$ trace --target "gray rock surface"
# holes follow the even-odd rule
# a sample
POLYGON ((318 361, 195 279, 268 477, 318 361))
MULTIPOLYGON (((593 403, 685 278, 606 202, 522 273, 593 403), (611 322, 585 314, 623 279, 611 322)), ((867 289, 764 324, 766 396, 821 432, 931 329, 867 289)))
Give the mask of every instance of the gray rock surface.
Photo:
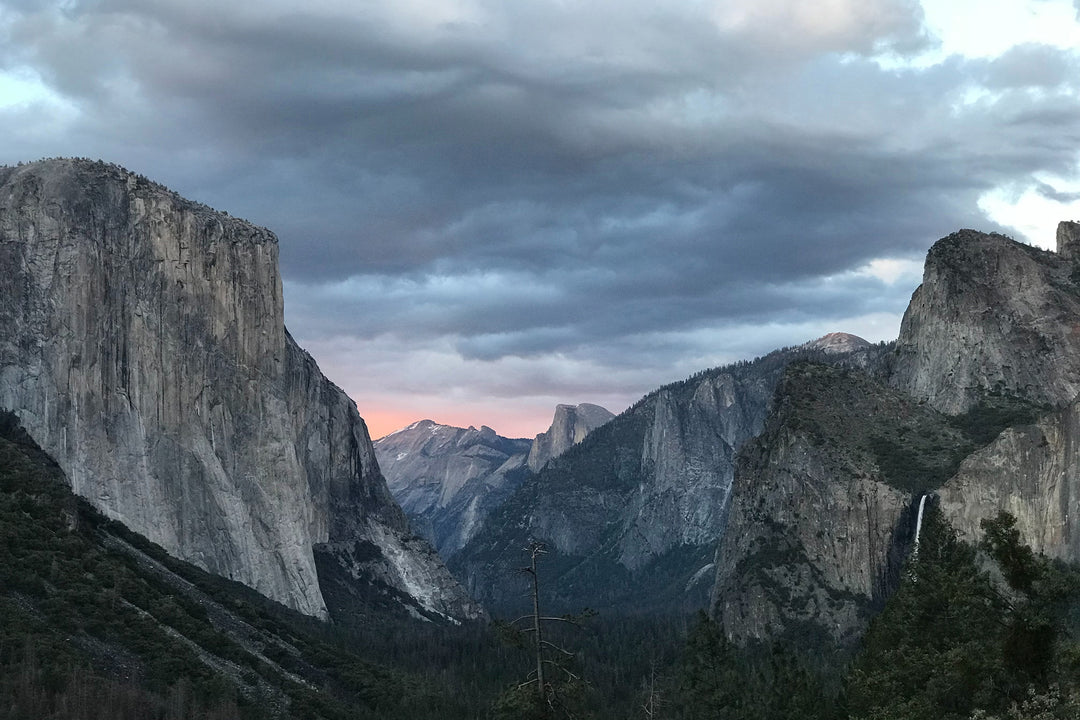
POLYGON ((1022 539, 1038 552, 1073 563, 1080 562, 1080 404, 1074 403, 1063 409, 1047 414, 1035 423, 1017 426, 1002 432, 994 442, 969 457, 956 475, 939 490, 938 502, 946 517, 966 539, 973 541, 981 537, 980 521, 1005 510, 1015 516, 1022 539))
POLYGON ((1006 429, 992 444, 972 454, 939 492, 939 504, 948 520, 970 541, 981 537, 980 521, 1006 510, 1014 515, 1023 539, 1039 552, 1071 562, 1080 562, 1080 407, 1075 400, 1080 380, 1080 224, 1065 221, 1057 229, 1057 254, 1039 251, 998 236, 962 231, 937 243, 928 256, 923 286, 916 292, 901 331, 896 383, 951 413, 966 410, 987 396, 1016 396, 1053 409, 1035 422, 1006 429))
POLYGON ((848 333, 834 332, 809 342, 802 346, 807 349, 813 349, 820 350, 828 354, 842 354, 869 349, 873 344, 860 337, 848 333))
POLYGON ((454 555, 479 529, 484 518, 513 492, 527 474, 526 461, 532 442, 526 439, 512 439, 501 437, 488 427, 462 429, 424 420, 375 441, 374 448, 390 491, 409 517, 414 530, 431 541, 444 559, 454 555))
POLYGON ((739 456, 727 526, 717 550, 712 612, 729 636, 738 641, 777 640, 786 634, 793 643, 824 636, 832 647, 852 647, 897 580, 899 567, 911 533, 912 507, 920 490, 918 484, 947 476, 955 458, 948 447, 964 448, 966 438, 949 426, 947 417, 862 373, 814 364, 791 365, 777 392, 776 409, 762 434, 747 444, 739 456), (927 469, 927 475, 912 478, 890 463, 894 456, 886 442, 911 436, 911 442, 899 453, 904 462, 927 469))
POLYGON ((630 497, 622 523, 624 531, 618 545, 620 562, 632 571, 640 568, 651 558, 678 546, 714 543, 723 530, 733 474, 736 450, 760 431, 764 423, 775 380, 771 372, 745 374, 719 373, 702 376, 685 399, 676 391, 662 389, 654 396, 641 454, 642 469, 648 480, 630 497))
MULTIPOLYGON (((385 486, 364 424, 353 402, 325 377, 285 331, 276 239, 270 232, 184 199, 156 184, 109 164, 54 159, 0 171, 0 406, 15 410, 33 438, 60 463, 76 491, 102 510, 185 560, 241 582, 308 615, 327 616, 314 556, 317 546, 330 549, 369 539, 395 549, 413 545, 406 520, 385 486)), ((432 613, 460 617, 479 613, 428 547, 387 565, 382 581, 408 595, 418 566, 439 586, 427 588, 423 603, 432 613)))
MULTIPOLYGON (((549 463, 491 515, 491 520, 455 558, 452 565, 476 597, 497 607, 518 599, 520 589, 504 580, 522 560, 514 550, 525 546, 531 538, 547 542, 555 575, 550 580, 552 598, 570 611, 585 605, 613 612, 669 612, 704 607, 708 601, 715 544, 724 532, 736 451, 763 428, 776 384, 788 362, 805 357, 857 362, 856 356, 831 355, 820 348, 790 348, 750 362, 710 370, 655 391, 549 463)), ((865 352, 885 352, 875 345, 865 352)))
POLYGON ((578 444, 591 432, 614 418, 614 414, 601 406, 585 403, 575 406, 560 404, 556 408, 552 423, 547 431, 539 434, 535 437, 528 455, 528 466, 533 472, 537 472, 552 459, 561 455, 574 445, 578 444))
MULTIPOLYGON (((977 404, 988 392, 1011 395, 1058 407, 1071 402, 1080 390, 1080 277, 1069 257, 1023 245, 1000 235, 962 230, 938 241, 928 253, 922 285, 915 291, 900 328, 893 384, 947 413, 962 413, 977 404)), ((1059 238, 1071 236, 1069 228, 1059 231, 1059 238)))
POLYGON ((910 542, 913 509, 921 492, 934 492, 947 519, 971 542, 981 537, 980 522, 1004 509, 1015 515, 1023 539, 1039 551, 1065 560, 1080 561, 1080 404, 1074 400, 1080 384, 1080 274, 1075 263, 1080 224, 1062 223, 1058 230, 1059 253, 1046 252, 997 235, 964 230, 939 240, 928 253, 922 286, 913 294, 893 357, 845 379, 820 370, 785 379, 765 431, 743 449, 735 476, 730 517, 717 553, 713 611, 730 636, 740 640, 823 633, 833 642, 850 647, 863 631, 870 613, 885 595, 910 542))
POLYGON ((1060 221, 1056 231, 1056 251, 1062 258, 1071 261, 1075 261, 1080 260, 1080 222, 1070 221, 1060 221))

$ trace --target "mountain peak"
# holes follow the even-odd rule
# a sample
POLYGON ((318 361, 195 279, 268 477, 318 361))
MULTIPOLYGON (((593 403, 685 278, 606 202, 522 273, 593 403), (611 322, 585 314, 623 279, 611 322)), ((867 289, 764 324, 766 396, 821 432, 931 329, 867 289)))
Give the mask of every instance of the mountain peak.
POLYGON ((1080 315, 1080 292, 1071 257, 1074 236, 1080 236, 1080 226, 1067 222, 1058 227, 1058 254, 1027 245, 999 234, 962 230, 937 241, 927 254, 922 285, 916 289, 901 324, 892 383, 946 413, 962 413, 977 405, 988 391, 1019 397, 1041 405, 1062 406, 1073 400, 1080 389, 1080 343, 1073 320, 1080 315))
POLYGON ((855 335, 843 332, 833 332, 804 344, 803 348, 820 350, 828 354, 841 354, 870 347, 872 343, 855 335))
POLYGON ((615 417, 613 413, 598 405, 584 403, 577 405, 560 404, 556 406, 552 424, 547 431, 536 436, 528 460, 528 466, 533 472, 537 472, 551 459, 563 453, 572 446, 580 442, 591 432, 615 417))
POLYGON ((458 428, 423 420, 375 441, 374 445, 380 467, 390 491, 408 515, 414 531, 432 542, 444 556, 452 555, 470 539, 489 510, 517 487, 531 443, 527 440, 501 437, 489 426, 458 428))

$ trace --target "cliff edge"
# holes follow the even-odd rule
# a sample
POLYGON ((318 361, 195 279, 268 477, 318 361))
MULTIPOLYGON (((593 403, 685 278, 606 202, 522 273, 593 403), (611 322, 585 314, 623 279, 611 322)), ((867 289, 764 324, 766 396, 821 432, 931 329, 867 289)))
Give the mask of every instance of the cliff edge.
POLYGON ((322 375, 313 359, 294 342, 285 329, 277 241, 271 232, 182 198, 159 185, 111 164, 81 160, 49 160, 0 170, 0 407, 13 409, 36 442, 59 462, 77 492, 104 512, 186 560, 247 585, 304 613, 324 617, 335 610, 325 601, 315 555, 330 559, 329 568, 417 613, 462 618, 480 614, 427 545, 412 536, 378 469, 368 432, 352 400, 322 375), (377 546, 379 557, 356 558, 359 546, 377 546))

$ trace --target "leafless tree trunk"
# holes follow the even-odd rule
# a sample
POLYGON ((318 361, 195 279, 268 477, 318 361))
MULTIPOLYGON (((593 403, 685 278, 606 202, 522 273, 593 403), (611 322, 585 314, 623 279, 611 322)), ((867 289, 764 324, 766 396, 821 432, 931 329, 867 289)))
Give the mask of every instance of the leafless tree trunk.
POLYGON ((532 542, 529 547, 531 559, 531 566, 524 570, 530 574, 532 580, 533 606, 533 624, 536 658, 536 675, 538 696, 541 702, 546 701, 546 694, 544 678, 543 645, 540 608, 539 603, 539 587, 537 569, 537 557, 546 552, 542 543, 532 542))

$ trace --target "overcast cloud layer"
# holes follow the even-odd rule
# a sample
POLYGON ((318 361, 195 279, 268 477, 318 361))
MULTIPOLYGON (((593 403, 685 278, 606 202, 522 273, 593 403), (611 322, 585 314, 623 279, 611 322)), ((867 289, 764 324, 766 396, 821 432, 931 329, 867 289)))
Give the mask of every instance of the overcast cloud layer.
POLYGON ((645 392, 698 370, 840 330, 892 340, 930 243, 961 227, 995 230, 1047 246, 1063 215, 1080 216, 1080 70, 1078 10, 1069 0, 1014 2, 995 27, 986 6, 951 0, 940 6, 899 0, 743 0, 667 3, 638 0, 468 0, 72 1, 0 0, 0 164, 65 154, 118 162, 195 199, 270 228, 279 234, 289 330, 357 401, 376 436, 424 416, 454 424, 487 424, 506 435, 531 435, 544 429, 557 402, 597 402, 619 412, 645 392))

